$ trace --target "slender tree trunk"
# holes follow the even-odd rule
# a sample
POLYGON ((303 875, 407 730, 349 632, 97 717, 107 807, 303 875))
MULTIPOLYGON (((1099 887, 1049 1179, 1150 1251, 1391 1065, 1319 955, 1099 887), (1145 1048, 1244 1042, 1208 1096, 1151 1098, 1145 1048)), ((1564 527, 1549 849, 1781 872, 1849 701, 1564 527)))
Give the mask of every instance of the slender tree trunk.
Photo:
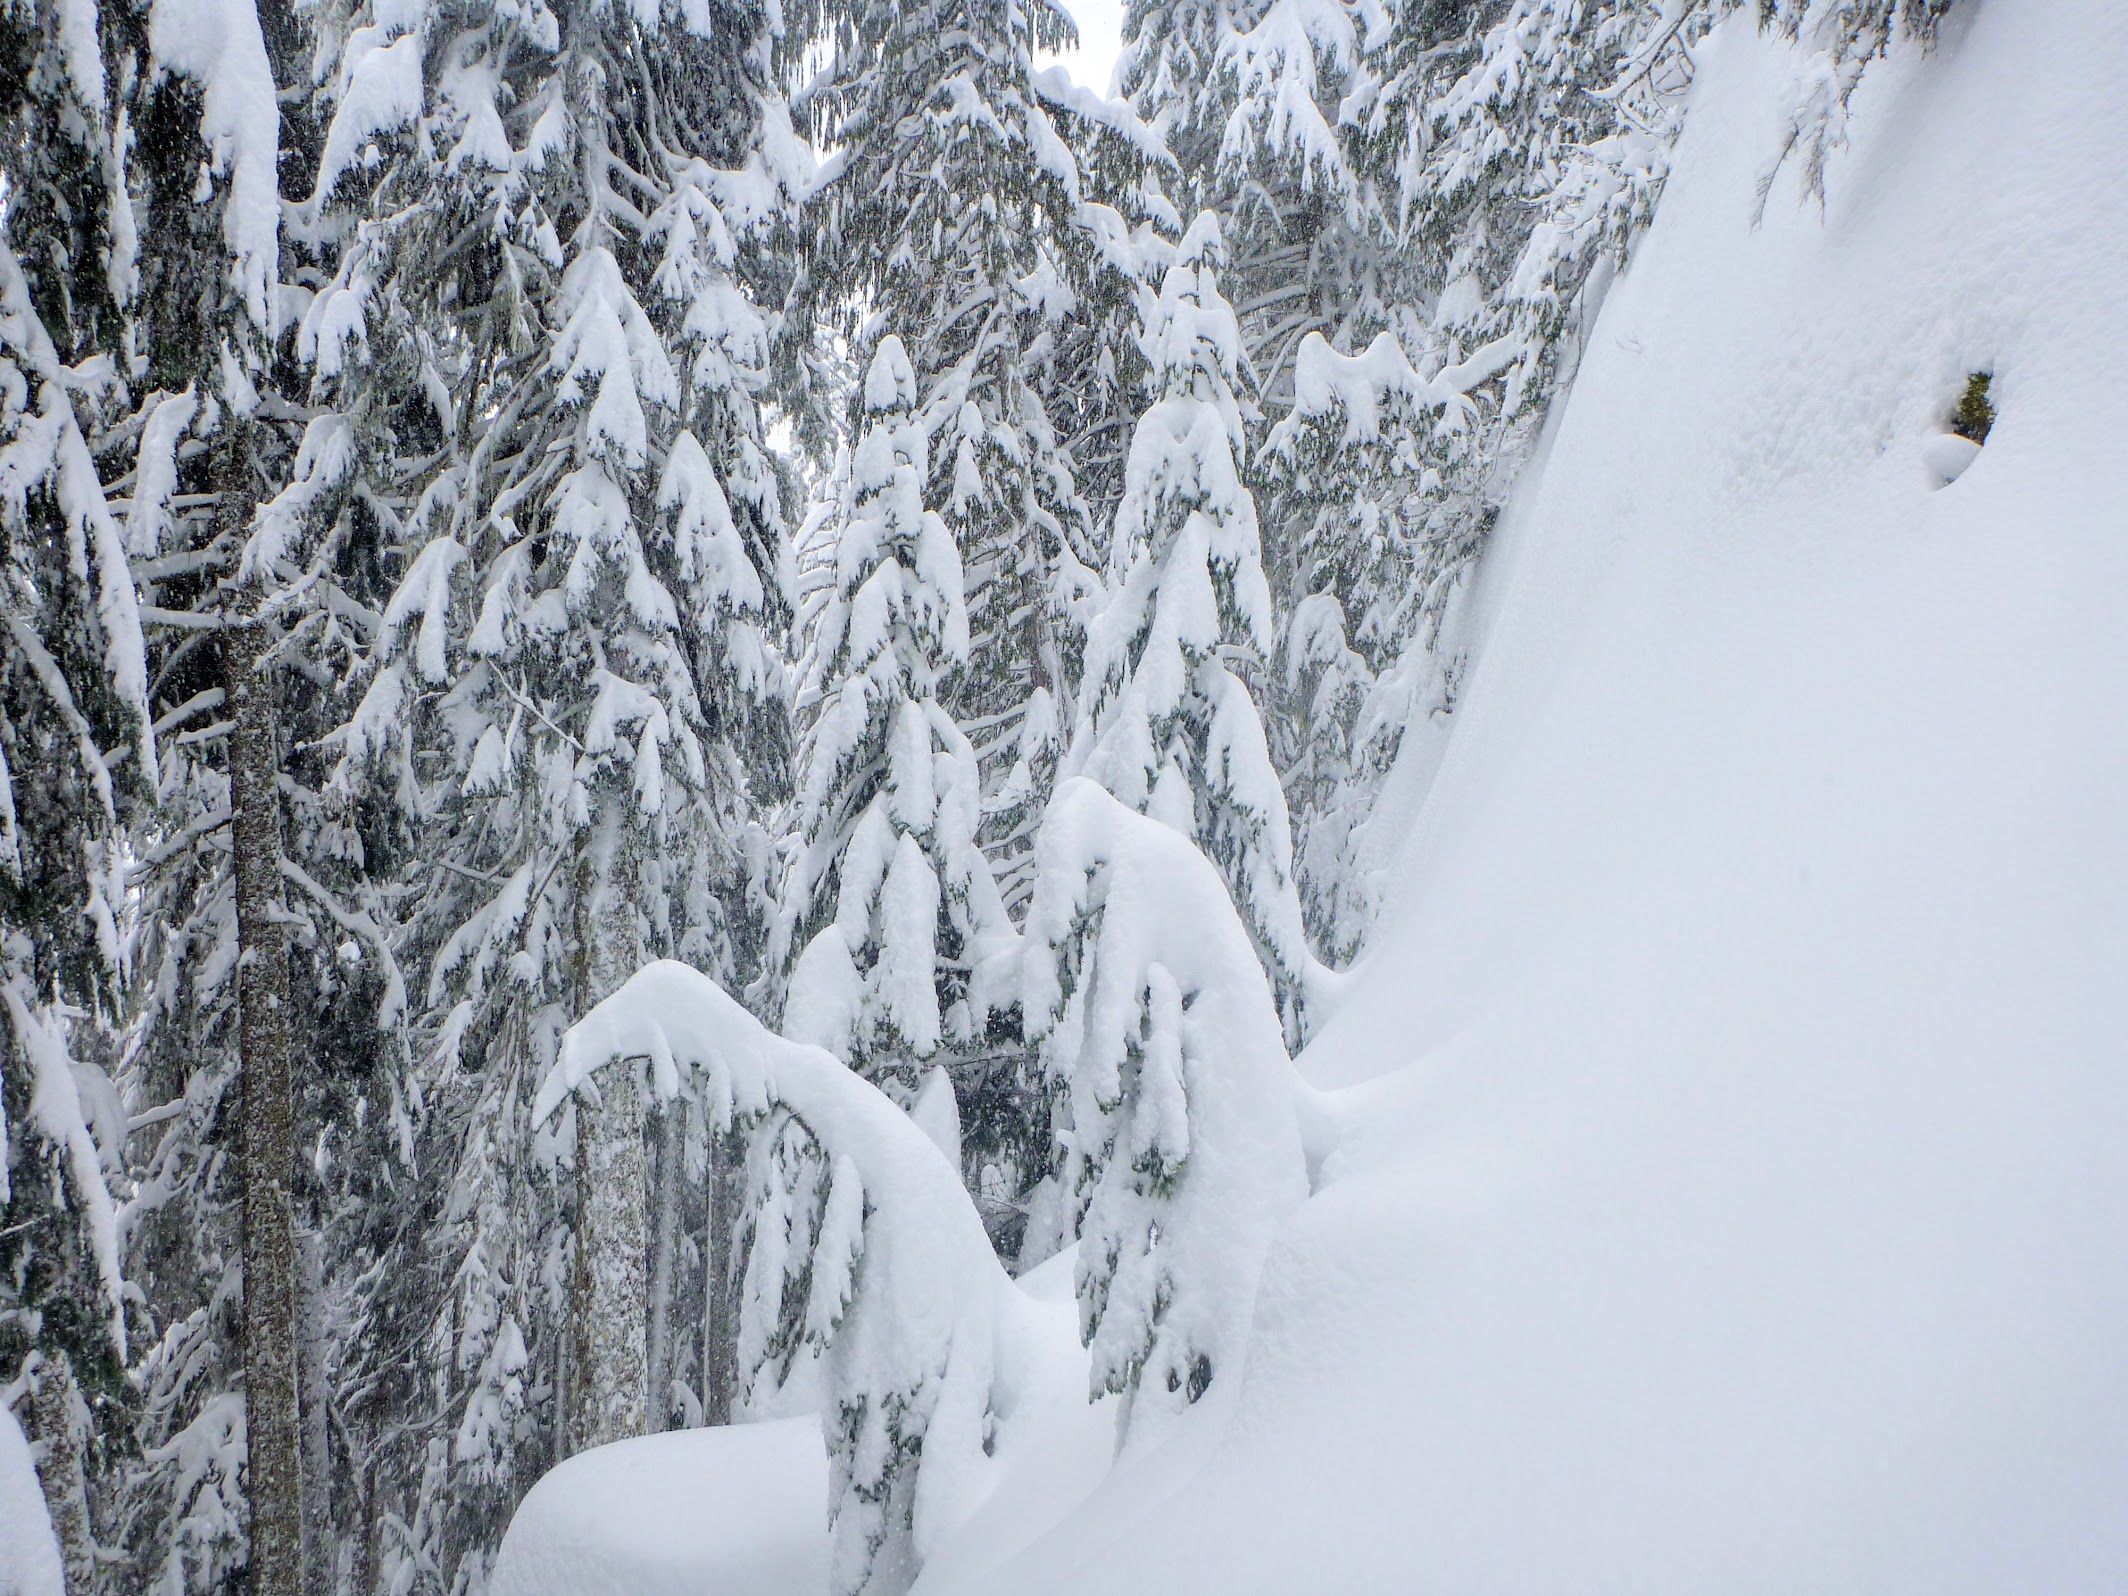
MULTIPOLYGON (((580 1093, 576 1109, 577 1222, 572 1327, 571 1452, 647 1433, 647 1202, 644 1148, 644 1096, 637 1067, 630 1062, 602 1072, 593 1085, 597 1097, 580 1093)), ((610 822, 585 851, 579 878, 579 956, 584 974, 581 1012, 608 995, 637 968, 635 870, 623 822, 610 822)))
POLYGON ((303 1329, 300 1353, 303 1493, 303 1546, 307 1596, 330 1596, 336 1585, 337 1547, 333 1529, 330 1487, 329 1416, 325 1374, 326 1333, 323 1276, 323 1237, 312 1230, 303 1236, 299 1251, 303 1329))
POLYGON ((647 1359, 648 1396, 647 1427, 652 1434, 667 1429, 672 1381, 671 1305, 677 1236, 679 1198, 683 1179, 683 1110, 677 1099, 664 1105, 657 1115, 658 1131, 654 1197, 655 1217, 651 1243, 647 1359))
POLYGON ((81 1427, 76 1421, 78 1401, 70 1361, 64 1352, 48 1356, 35 1375, 31 1399, 31 1420, 35 1436, 44 1449, 37 1470, 45 1501, 63 1559, 65 1587, 68 1596, 90 1596, 95 1578, 94 1544, 88 1510, 81 1427))
POLYGON ((734 1260, 732 1255, 737 1228, 740 1194, 737 1135, 712 1130, 709 1149, 703 1395, 705 1423, 730 1424, 736 1397, 737 1373, 736 1318, 733 1288, 734 1260))
POLYGON ((361 1596, 376 1596, 382 1587, 382 1540, 384 1513, 379 1497, 379 1477, 383 1468, 374 1455, 368 1462, 363 1475, 363 1534, 359 1552, 360 1561, 353 1589, 361 1596))
POLYGON ((294 1153, 289 1000, 282 883, 279 763, 271 683, 259 667, 270 638, 264 624, 244 617, 223 632, 226 689, 233 723, 229 744, 233 858, 238 921, 243 1199, 243 1326, 250 1533, 250 1590, 257 1596, 303 1596, 295 1239, 292 1200, 294 1153))
MULTIPOLYGON (((552 1337, 555 1403, 555 1410, 561 1417, 552 1430, 552 1447, 547 1466, 552 1469, 571 1454, 576 1421, 576 1392, 573 1367, 575 1337, 572 1331, 552 1337)), ((576 1285, 572 1275, 572 1291, 576 1285)))
POLYGON ((572 1452, 646 1433, 647 1385, 643 1107, 637 1069, 630 1063, 604 1071, 596 1084, 601 1100, 595 1104, 580 1097, 577 1107, 578 1226, 576 1235, 572 1452))

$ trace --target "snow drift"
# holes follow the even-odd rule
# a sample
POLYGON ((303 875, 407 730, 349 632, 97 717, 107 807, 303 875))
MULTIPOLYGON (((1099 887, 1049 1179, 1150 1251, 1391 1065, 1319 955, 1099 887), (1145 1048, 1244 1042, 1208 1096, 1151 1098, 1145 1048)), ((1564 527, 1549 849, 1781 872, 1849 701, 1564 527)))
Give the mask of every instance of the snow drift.
POLYGON ((809 1417, 742 1426, 702 1428, 645 1436, 588 1450, 566 1460, 541 1479, 520 1505, 502 1545, 488 1586, 489 1596, 676 1596, 825 1596, 828 1589, 827 1458, 817 1421, 809 1417))
POLYGON ((1303 1061, 1343 1134, 1267 1263, 1239 1390, 1161 1452, 1127 1460, 1054 1529, 1003 1560, 936 1559, 923 1592, 1205 1592, 2108 1592, 2128 1588, 2128 1247, 2128 849, 2121 832, 2128 694, 2128 417, 2117 353, 2127 347, 2128 13, 2106 0, 1960 6, 1933 57, 1897 51, 1865 79, 1822 216, 1783 170, 1754 229, 1755 194, 1802 88, 1795 53, 1732 19, 1707 41, 1675 170, 1654 228, 1603 310, 1574 392, 1482 575, 1491 631, 1405 857, 1401 892, 1348 1001, 1303 1061), (1991 371, 2000 416, 1984 448, 1947 484, 1933 443, 1970 371, 1991 371))

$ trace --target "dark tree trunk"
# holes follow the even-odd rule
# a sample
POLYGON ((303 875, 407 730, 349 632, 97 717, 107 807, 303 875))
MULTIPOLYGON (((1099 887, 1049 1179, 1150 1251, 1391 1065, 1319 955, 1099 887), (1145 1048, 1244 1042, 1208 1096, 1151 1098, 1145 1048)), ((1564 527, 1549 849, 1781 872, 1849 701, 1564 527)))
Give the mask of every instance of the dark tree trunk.
POLYGON ((312 1230, 303 1236, 299 1249, 303 1322, 300 1354, 305 1587, 310 1596, 331 1596, 336 1587, 337 1542, 333 1531, 328 1397, 325 1374, 326 1333, 324 1292, 323 1236, 312 1230))
POLYGON ((740 1197, 739 1138, 735 1133, 710 1131, 703 1388, 704 1422, 714 1425, 731 1423, 737 1384, 736 1315, 732 1285, 735 1266, 733 1251, 738 1224, 740 1197))
MULTIPOLYGON (((648 1228, 644 1093, 634 1061, 603 1072, 576 1101, 576 1229, 571 1314, 571 1374, 566 1429, 570 1453, 647 1433, 648 1228)), ((634 854, 623 821, 612 821, 590 838, 579 866, 578 927, 580 1014, 612 993, 640 964, 636 923, 634 854)))
POLYGON ((652 1434, 665 1430, 668 1424, 673 1370, 672 1291, 676 1265, 678 1213, 683 1177, 683 1104, 676 1098, 657 1111, 653 1192, 651 1196, 653 1219, 649 1266, 649 1317, 647 1343, 647 1428, 652 1434))
POLYGON ((228 627, 222 639, 231 728, 229 759, 239 958, 243 1220, 243 1321, 250 1533, 250 1590, 257 1596, 303 1596, 296 1260, 293 1209, 294 1138, 288 972, 281 858, 279 766, 271 679, 260 668, 271 634, 265 624, 245 616, 228 627))

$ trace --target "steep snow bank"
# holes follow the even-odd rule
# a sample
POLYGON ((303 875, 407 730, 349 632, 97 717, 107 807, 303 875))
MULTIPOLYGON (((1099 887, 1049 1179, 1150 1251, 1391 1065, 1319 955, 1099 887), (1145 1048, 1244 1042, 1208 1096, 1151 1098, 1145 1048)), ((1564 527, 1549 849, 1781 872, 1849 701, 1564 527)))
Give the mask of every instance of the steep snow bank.
POLYGON ((1400 903, 1345 1008, 1304 1061, 1347 1133, 1268 1265, 1239 1400, 1172 1458, 1119 1471, 1055 1531, 982 1577, 933 1578, 926 1591, 1297 1593, 2115 1592, 2128 1587, 2128 1058, 2128 625, 2128 415, 2119 356, 2128 346, 2128 13, 2111 0, 1962 5, 1938 55, 1874 67, 1822 220, 1784 172, 1755 231, 1752 194, 1795 95, 1793 57, 1732 21, 1704 49, 1696 102, 1657 225, 1609 302, 1548 461, 1497 556, 1498 617, 1407 859, 1400 903), (1980 457, 1946 488, 1926 446, 1972 369, 1992 369, 2001 418, 1980 457))

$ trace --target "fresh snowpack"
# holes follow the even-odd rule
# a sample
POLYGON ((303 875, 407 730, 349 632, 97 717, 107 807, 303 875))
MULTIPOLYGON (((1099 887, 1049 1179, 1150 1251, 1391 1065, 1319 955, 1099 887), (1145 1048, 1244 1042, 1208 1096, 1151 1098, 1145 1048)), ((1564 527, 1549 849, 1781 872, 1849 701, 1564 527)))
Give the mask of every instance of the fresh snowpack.
MULTIPOLYGON (((2128 293, 2089 225, 2128 226, 2120 147, 2128 19, 2093 7, 1981 7, 1927 64, 1899 55, 1866 84, 1823 213, 1779 177, 1755 226, 1753 194, 1792 84, 1793 54, 1733 20, 1699 46, 1692 109, 1657 223, 1607 300, 1574 386, 1481 571, 1482 653, 1437 770, 1391 780, 1408 818, 1386 923, 1290 1082, 1284 1115, 1309 1152, 1312 1194, 1285 1205, 1244 1317, 1241 1379, 1117 1456, 1115 1414, 1071 1378, 1029 1381, 923 1541, 919 1592, 2093 1591, 2128 1580, 2128 1366, 2117 1354, 2128 1296, 2121 1029, 2128 893, 2117 836, 2128 647, 2107 612, 2128 577, 2128 401, 2096 349, 2128 347, 2128 293), (1985 448, 1948 460, 1941 417, 1968 369, 1992 369, 2004 416, 1985 448), (2083 47, 2056 54, 2047 9, 2083 17, 2083 47)), ((1016 1283, 994 1275, 982 1291, 1017 1314, 1068 1293, 1069 1253, 1016 1283)), ((1069 1312, 1022 1323, 1049 1367, 1084 1367, 1069 1312)), ((722 1490, 727 1468, 689 1462, 670 1454, 698 1505, 722 1490)), ((673 994, 661 1023, 684 1032, 704 995, 673 994)))

